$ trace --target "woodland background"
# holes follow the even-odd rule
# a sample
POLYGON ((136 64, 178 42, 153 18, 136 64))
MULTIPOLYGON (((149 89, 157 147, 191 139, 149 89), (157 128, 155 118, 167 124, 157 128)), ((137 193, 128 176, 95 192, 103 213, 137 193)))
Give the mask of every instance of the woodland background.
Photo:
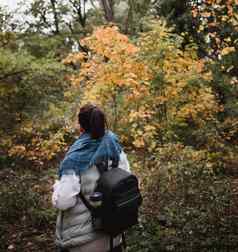
POLYGON ((238 251, 238 145, 238 0, 53 0, 34 0, 20 3, 17 10, 12 12, 0 3, 0 211, 0 251, 54 251, 54 225, 57 212, 51 205, 51 194, 59 163, 68 147, 76 139, 75 126, 76 112, 81 105, 91 101, 101 106, 108 115, 110 128, 117 133, 128 154, 133 171, 139 176, 144 199, 139 226, 128 233, 129 252, 186 251, 238 251))

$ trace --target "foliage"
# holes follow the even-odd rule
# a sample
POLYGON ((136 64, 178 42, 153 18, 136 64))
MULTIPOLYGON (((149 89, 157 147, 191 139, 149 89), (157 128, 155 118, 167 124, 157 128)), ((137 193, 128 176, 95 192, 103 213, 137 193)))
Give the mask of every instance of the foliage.
POLYGON ((50 233, 51 237, 48 241, 52 250, 53 245, 53 237, 52 230, 53 232, 56 215, 56 211, 51 206, 50 195, 53 178, 49 172, 41 173, 41 177, 39 179, 39 174, 33 172, 25 167, 25 169, 13 172, 10 168, 6 169, 0 171, 1 184, 0 189, 0 195, 1 199, 0 206, 0 228, 1 238, 0 251, 6 251, 11 245, 15 251, 20 251, 28 249, 32 251, 30 247, 34 244, 35 247, 39 247, 42 242, 43 244, 42 248, 38 248, 38 251, 45 250, 43 251, 48 251, 45 244, 50 233))
POLYGON ((176 28, 176 32, 180 34, 184 32, 194 33, 193 32, 193 27, 194 23, 193 22, 191 13, 192 3, 196 1, 186 0, 178 0, 180 1, 172 0, 161 0, 157 1, 154 1, 153 6, 154 11, 155 9, 155 13, 161 17, 164 17, 171 27, 173 24, 176 28))
MULTIPOLYGON (((185 50, 181 50, 182 37, 172 34, 165 26, 154 25, 154 29, 150 32, 145 33, 140 40, 141 50, 141 56, 152 69, 153 73, 153 80, 151 83, 151 94, 153 102, 151 100, 151 110, 157 112, 153 120, 157 119, 161 129, 163 138, 162 141, 181 140, 187 141, 182 134, 189 131, 190 136, 196 131, 205 127, 211 122, 215 120, 216 113, 220 110, 217 102, 215 94, 210 86, 211 77, 211 73, 205 70, 204 66, 205 62, 197 57, 196 50, 196 46, 193 44, 188 45, 185 50)), ((185 135, 185 138, 190 137, 185 135)))
MULTIPOLYGON (((231 193, 231 185, 228 179, 223 177, 220 168, 224 168, 231 160, 235 162, 235 148, 227 143, 235 140, 235 127, 237 120, 227 121, 226 128, 221 118, 226 109, 226 104, 222 101, 216 88, 219 77, 214 75, 216 62, 198 57, 196 43, 187 44, 184 49, 183 37, 175 34, 162 23, 154 22, 151 26, 151 30, 140 35, 136 45, 132 43, 114 27, 100 27, 90 36, 80 42, 89 49, 88 54, 84 53, 71 54, 65 59, 65 64, 78 65, 80 72, 71 77, 72 86, 81 90, 83 95, 80 103, 94 102, 102 106, 109 116, 109 120, 114 128, 119 134, 124 143, 141 157, 132 160, 133 168, 141 175, 141 185, 145 190, 145 211, 149 211, 145 216, 161 214, 165 216, 169 226, 164 229, 154 225, 155 237, 150 239, 150 245, 141 245, 149 251, 153 251, 154 247, 174 250, 184 248, 192 250, 196 248, 212 248, 220 249, 220 246, 235 246, 235 242, 229 245, 225 237, 229 230, 232 216, 229 211, 232 202, 231 193), (227 140, 226 134, 232 137, 227 140), (217 239, 212 235, 217 233, 217 239)), ((232 225, 232 230, 236 230, 236 226, 232 225)))
POLYGON ((0 7, 0 32, 2 32, 6 30, 10 30, 11 28, 14 29, 14 25, 12 21, 12 13, 5 8, 1 6, 0 7))
MULTIPOLYGON (((237 226, 234 220, 237 211, 232 193, 232 186, 228 177, 224 177, 224 173, 235 174, 237 170, 238 109, 237 104, 237 1, 222 1, 218 0, 206 1, 90 1, 114 3, 107 18, 105 6, 94 4, 85 12, 86 1, 38 1, 33 1, 26 12, 33 17, 23 29, 14 23, 11 14, 1 8, 0 16, 0 116, 5 119, 0 122, 0 166, 14 166, 19 159, 32 161, 42 167, 64 150, 73 139, 74 116, 79 106, 92 101, 102 107, 108 116, 110 126, 119 136, 129 153, 133 170, 140 176, 140 183, 145 197, 142 224, 131 235, 141 242, 130 242, 128 251, 178 251, 185 248, 189 251, 195 251, 198 247, 202 249, 232 249, 236 244, 236 234, 237 226), (144 25, 144 17, 151 20, 151 4, 156 4, 156 13, 167 18, 167 23, 157 19, 144 25), (108 22, 108 17, 120 27, 123 32, 134 36, 132 41, 113 24, 97 27, 91 35, 93 24, 104 24, 108 22), (165 216, 165 226, 161 226, 160 216, 165 216), (146 32, 138 34, 146 28, 146 32), (169 28, 172 23, 175 27, 169 28)), ((49 209, 49 198, 44 195, 50 192, 42 190, 37 181, 44 176, 41 169, 40 174, 13 178, 9 169, 10 182, 4 180, 1 186, 0 218, 4 221, 0 229, 0 233, 6 235, 6 226, 14 226, 13 219, 39 229, 53 223, 55 212, 49 209)), ((6 249, 4 242, 1 248, 6 249)))
POLYGON ((237 96, 238 92, 237 85, 237 66, 236 62, 238 58, 237 49, 238 30, 237 15, 237 1, 203 1, 200 6, 194 6, 193 15, 194 19, 197 20, 197 26, 200 39, 200 46, 212 60, 209 60, 206 67, 211 70, 213 80, 212 87, 216 94, 220 103, 223 107, 218 116, 219 120, 219 124, 217 125, 218 131, 223 140, 223 149, 226 154, 224 158, 226 161, 224 167, 227 170, 235 170, 237 165, 237 160, 234 147, 237 142, 237 131, 236 129, 238 108, 237 105, 237 96))
POLYGON ((232 250, 237 246, 234 235, 237 228, 235 217, 231 212, 235 205, 231 184, 228 178, 214 173, 211 162, 207 162, 207 155, 205 151, 197 151, 190 147, 186 147, 179 144, 168 144, 159 149, 152 157, 148 157, 143 166, 143 159, 140 164, 136 169, 139 174, 143 174, 141 182, 146 189, 144 192, 144 205, 142 213, 143 218, 139 236, 148 238, 132 246, 141 251, 153 251, 161 249, 163 251, 207 251, 212 250, 217 251, 232 250), (147 170, 143 169, 146 165, 147 170))
POLYGON ((130 111, 130 107, 125 102, 132 99, 139 106, 142 95, 146 94, 147 90, 146 86, 148 83, 149 73, 143 63, 139 62, 134 56, 137 51, 137 47, 131 44, 126 36, 119 33, 115 27, 110 27, 103 29, 99 27, 92 36, 83 40, 82 43, 92 50, 94 52, 91 57, 83 53, 71 55, 65 60, 65 63, 75 63, 79 62, 80 66, 80 73, 72 78, 72 84, 79 88, 84 86, 84 96, 82 102, 88 102, 88 101, 100 103, 100 105, 110 104, 110 108, 105 106, 104 106, 114 129, 120 129, 119 125, 121 126, 120 121, 125 119, 122 115, 122 111, 130 111))
POLYGON ((30 21, 23 20, 25 21, 25 28, 27 32, 47 33, 51 33, 57 35, 66 33, 70 34, 75 32, 78 33, 83 33, 86 25, 87 15, 86 11, 86 7, 87 1, 85 0, 80 1, 74 0, 67 1, 61 0, 45 0, 43 1, 35 0, 28 3, 21 2, 21 6, 24 11, 24 16, 31 16, 30 21))
POLYGON ((202 45, 207 52, 209 56, 215 57, 219 56, 219 54, 224 56, 230 53, 235 52, 237 41, 237 31, 238 27, 237 18, 237 3, 235 0, 227 1, 221 1, 214 0, 210 1, 203 1, 200 4, 194 5, 192 13, 193 17, 196 21, 198 30, 199 37, 202 39, 204 44, 202 45))
MULTIPOLYGON (((48 48, 41 44, 32 40, 31 44, 17 41, 16 35, 8 39, 11 41, 5 48, 0 48, 0 109, 0 116, 5 119, 0 121, 0 129, 1 141, 0 139, 1 152, 13 156, 26 157, 32 159, 37 159, 39 164, 40 159, 49 159, 62 148, 61 144, 63 136, 67 133, 58 131, 62 124, 62 118, 65 112, 64 92, 67 88, 67 80, 65 77, 68 71, 62 63, 58 61, 52 53, 49 53, 52 47, 48 45, 48 48), (38 53, 34 47, 37 43, 38 43, 38 53), (41 147, 49 150, 40 152, 41 147), (13 43, 16 46, 12 47, 13 43)), ((2 32, 2 36, 8 36, 8 35, 2 32)))
POLYGON ((27 219, 27 222, 40 227, 43 225, 47 226, 49 220, 54 222, 55 215, 52 209, 49 211, 47 211, 46 206, 44 207, 45 203, 39 193, 36 189, 37 185, 32 184, 32 178, 26 176, 16 180, 14 184, 10 183, 8 187, 1 188, 1 206, 0 204, 1 214, 0 219, 3 224, 7 219, 10 224, 16 223, 16 221, 25 220, 27 219), (29 191, 29 186, 34 188, 29 191))
POLYGON ((120 27, 123 32, 127 34, 136 35, 143 29, 143 22, 147 15, 151 10, 151 0, 142 0, 138 1, 132 0, 89 0, 69 0, 34 0, 30 2, 20 2, 16 11, 21 18, 14 15, 16 17, 6 25, 21 31, 25 35, 30 34, 44 34, 56 36, 73 40, 76 45, 78 43, 78 39, 83 37, 92 32, 92 28, 95 26, 111 23, 113 23, 120 27))
POLYGON ((181 130, 185 133, 191 129, 192 133, 205 127, 207 123, 215 121, 215 116, 219 109, 215 94, 209 85, 211 77, 211 73, 204 70, 204 61, 197 58, 193 44, 184 51, 180 49, 182 38, 167 31, 166 27, 161 24, 153 26, 153 30, 142 35, 137 46, 132 45, 125 36, 119 33, 114 27, 100 28, 91 36, 81 41, 93 52, 88 55, 82 53, 70 55, 64 63, 80 63, 80 73, 72 78, 73 85, 84 89, 83 102, 96 102, 104 107, 114 127, 122 136, 124 141, 133 143, 135 147, 153 151, 156 146, 164 142, 178 139, 182 140, 183 135, 178 135, 181 130))

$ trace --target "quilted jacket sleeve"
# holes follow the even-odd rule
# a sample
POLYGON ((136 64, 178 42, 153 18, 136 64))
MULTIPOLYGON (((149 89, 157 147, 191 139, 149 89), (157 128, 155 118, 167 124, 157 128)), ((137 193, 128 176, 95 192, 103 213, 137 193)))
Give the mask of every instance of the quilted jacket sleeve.
MULTIPOLYGON (((65 171, 64 172, 62 176, 61 175, 60 180, 56 180, 55 184, 53 186, 52 202, 53 206, 61 210, 67 210, 67 209, 72 207, 76 205, 77 200, 77 196, 80 192, 80 181, 79 177, 75 174, 74 170, 69 168, 71 164, 68 162, 71 160, 65 160, 61 165, 61 169, 65 171)), ((119 167, 130 172, 130 166, 126 155, 123 151, 120 155, 119 167)))

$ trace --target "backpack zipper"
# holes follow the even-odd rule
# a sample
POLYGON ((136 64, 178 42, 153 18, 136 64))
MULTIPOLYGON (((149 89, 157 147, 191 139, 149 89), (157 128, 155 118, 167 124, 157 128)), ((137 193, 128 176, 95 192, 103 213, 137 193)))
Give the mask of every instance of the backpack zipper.
POLYGON ((128 203, 137 199, 141 197, 142 196, 138 195, 124 202, 117 205, 119 207, 124 206, 122 205, 128 204, 128 203))

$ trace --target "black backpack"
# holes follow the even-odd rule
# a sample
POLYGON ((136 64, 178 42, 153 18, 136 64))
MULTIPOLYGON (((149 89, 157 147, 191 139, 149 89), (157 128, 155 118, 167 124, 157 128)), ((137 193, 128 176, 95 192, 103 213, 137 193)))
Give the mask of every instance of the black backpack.
POLYGON ((97 182, 97 186, 94 192, 98 192, 102 193, 102 203, 100 207, 93 207, 87 199, 81 194, 79 195, 86 206, 90 211, 92 215, 93 220, 100 219, 102 229, 106 233, 111 237, 110 242, 110 247, 112 252, 113 244, 113 238, 120 234, 122 234, 124 244, 125 246, 125 239, 124 232, 131 227, 138 223, 138 212, 139 208, 142 203, 142 197, 138 185, 138 181, 136 176, 122 169, 117 166, 115 166, 109 170, 108 169, 98 165, 97 167, 100 173, 100 177, 97 182))

